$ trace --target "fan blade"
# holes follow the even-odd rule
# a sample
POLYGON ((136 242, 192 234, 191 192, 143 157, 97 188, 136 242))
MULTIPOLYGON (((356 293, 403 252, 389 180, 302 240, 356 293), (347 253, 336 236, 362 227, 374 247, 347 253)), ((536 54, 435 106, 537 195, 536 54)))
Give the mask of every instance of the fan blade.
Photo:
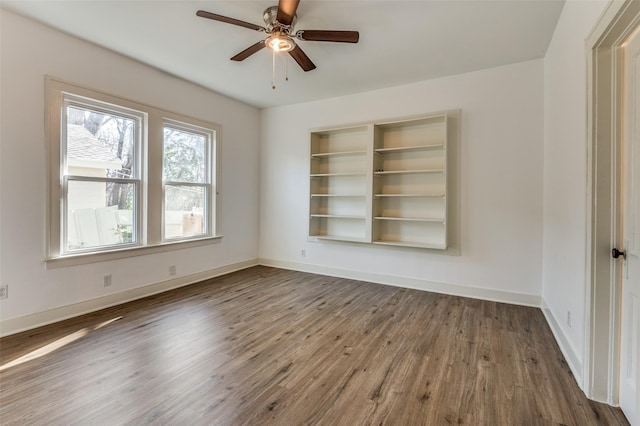
POLYGON ((296 37, 308 41, 322 41, 333 42, 354 43, 358 43, 359 39, 359 32, 355 31, 345 31, 323 30, 301 30, 296 33, 296 37))
POLYGON ((277 17, 276 18, 279 23, 286 25, 291 25, 297 9, 300 0, 279 0, 277 17))
POLYGON ((294 49, 289 52, 290 56, 299 64, 302 69, 306 72, 310 71, 316 68, 315 65, 298 45, 294 49))
POLYGON ((196 14, 197 16, 214 20, 226 23, 243 27, 258 31, 265 31, 267 30, 263 27, 250 23, 232 18, 224 16, 201 10, 198 10, 196 14))
POLYGON ((261 40, 253 45, 232 57, 231 60, 236 61, 242 61, 257 52, 264 48, 265 46, 264 40, 261 40))

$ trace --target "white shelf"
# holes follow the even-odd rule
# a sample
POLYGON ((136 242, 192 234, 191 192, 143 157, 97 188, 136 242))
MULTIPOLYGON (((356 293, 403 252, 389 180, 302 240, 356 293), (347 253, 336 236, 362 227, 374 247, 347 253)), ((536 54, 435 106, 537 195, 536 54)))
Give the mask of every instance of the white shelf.
POLYGON ((432 173, 436 174, 440 173, 444 174, 446 170, 442 169, 424 169, 422 170, 409 170, 387 171, 375 171, 373 174, 378 176, 383 175, 405 174, 420 173, 432 173))
POLYGON ((418 194, 412 193, 414 194, 376 194, 372 195, 376 198, 381 197, 445 197, 445 194, 440 193, 438 194, 418 194))
POLYGON ((408 247, 419 248, 436 249, 443 250, 447 248, 445 244, 434 244, 420 243, 401 241, 389 241, 375 240, 372 244, 382 245, 395 246, 408 247))
POLYGON ((384 148, 375 149, 375 152, 380 154, 398 152, 407 152, 414 151, 431 150, 444 149, 444 144, 433 144, 431 145, 423 145, 402 147, 384 148))
POLYGON ((357 197, 364 198, 367 196, 360 194, 311 194, 311 197, 348 197, 353 198, 357 197))
POLYGON ((310 174, 311 177, 325 177, 344 176, 366 176, 366 173, 356 172, 349 172, 347 173, 326 173, 310 174))
POLYGON ((345 151, 343 152, 327 152, 310 154, 312 158, 323 158, 337 156, 361 155, 367 154, 366 153, 366 151, 345 151))
POLYGON ((310 235, 310 237, 320 240, 327 240, 340 241, 355 242, 366 243, 371 242, 363 238, 352 237, 337 235, 310 235))
POLYGON ((367 218, 364 216, 346 215, 326 214, 311 214, 310 216, 313 218, 330 218, 349 219, 364 220, 367 218))
POLYGON ((391 217, 379 216, 373 218, 376 220, 401 221, 427 222, 431 222, 442 223, 446 222, 444 218, 420 218, 398 217, 391 217))

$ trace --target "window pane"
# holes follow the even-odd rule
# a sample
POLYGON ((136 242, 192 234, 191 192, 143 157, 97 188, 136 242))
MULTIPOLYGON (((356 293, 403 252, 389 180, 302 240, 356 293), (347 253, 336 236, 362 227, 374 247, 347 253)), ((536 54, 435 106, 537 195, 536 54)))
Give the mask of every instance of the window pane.
POLYGON ((135 120, 117 115, 98 112, 73 106, 67 106, 66 149, 66 175, 119 178, 134 178, 134 163, 135 120))
POLYGON ((205 192, 205 187, 197 186, 179 186, 165 185, 164 216, 164 235, 165 239, 188 237, 206 234, 204 215, 206 201, 205 192))
POLYGON ((197 183, 204 183, 207 181, 205 156, 206 154, 206 137, 202 135, 175 129, 170 127, 164 127, 163 176, 165 181, 197 183))
POLYGON ((135 242, 135 234, 133 224, 133 212, 135 185, 109 182, 69 181, 66 210, 67 216, 67 235, 66 250, 75 250, 93 247, 108 246, 135 242))

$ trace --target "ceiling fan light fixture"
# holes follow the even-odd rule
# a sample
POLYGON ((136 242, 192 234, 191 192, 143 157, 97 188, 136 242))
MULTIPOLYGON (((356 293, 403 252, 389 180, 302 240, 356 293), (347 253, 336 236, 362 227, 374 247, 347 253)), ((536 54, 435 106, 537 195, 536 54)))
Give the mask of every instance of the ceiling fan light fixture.
POLYGON ((265 40, 265 45, 275 52, 288 52, 294 49, 296 46, 295 42, 288 36, 281 33, 273 34, 265 40))

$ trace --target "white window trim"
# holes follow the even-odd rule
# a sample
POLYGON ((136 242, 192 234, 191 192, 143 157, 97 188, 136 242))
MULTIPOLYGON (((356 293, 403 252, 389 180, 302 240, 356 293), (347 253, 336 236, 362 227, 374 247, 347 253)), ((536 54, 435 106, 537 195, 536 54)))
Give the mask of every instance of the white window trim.
POLYGON ((117 259, 206 245, 219 242, 223 236, 219 233, 220 211, 218 199, 221 130, 219 125, 196 119, 158 108, 59 80, 46 75, 45 130, 48 153, 48 172, 46 224, 46 253, 44 259, 47 268, 62 267, 117 259), (61 249, 62 242, 61 221, 62 217, 61 154, 61 111, 64 93, 70 94, 77 98, 84 98, 115 105, 126 110, 139 111, 147 115, 147 125, 141 127, 142 156, 139 160, 143 164, 140 189, 141 200, 139 204, 141 221, 138 225, 140 245, 119 247, 98 251, 64 254, 61 249), (214 137, 211 142, 213 158, 210 168, 211 178, 210 214, 208 214, 210 236, 197 238, 163 241, 162 236, 162 150, 163 126, 166 121, 182 123, 213 131, 214 137))

